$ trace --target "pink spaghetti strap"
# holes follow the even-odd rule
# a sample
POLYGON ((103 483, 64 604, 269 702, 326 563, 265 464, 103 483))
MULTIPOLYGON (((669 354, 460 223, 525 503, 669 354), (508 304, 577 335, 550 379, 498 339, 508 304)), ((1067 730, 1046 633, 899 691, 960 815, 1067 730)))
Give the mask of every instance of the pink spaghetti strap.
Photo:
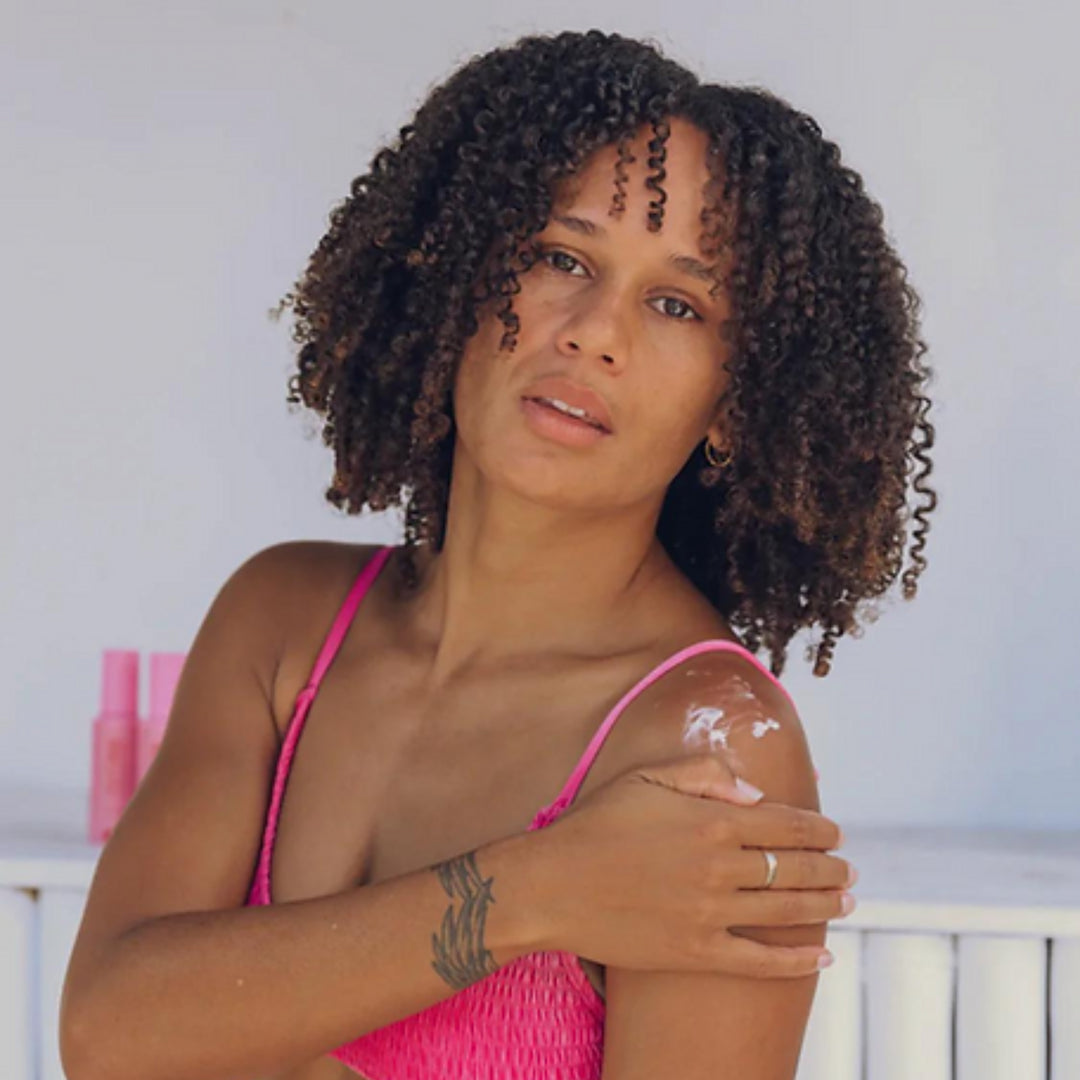
POLYGON ((794 705, 793 700, 787 690, 771 671, 745 647, 725 639, 706 639, 687 646, 665 659, 644 676, 629 690, 623 695, 598 728, 556 800, 541 810, 537 820, 545 820, 556 816, 571 803, 608 734, 629 703, 673 667, 690 657, 702 652, 728 650, 736 652, 748 660, 774 683, 794 705))
POLYGON ((307 682, 297 695, 293 711, 278 758, 252 895, 267 903, 271 903, 271 864, 281 806, 292 760, 312 702, 322 680, 346 634, 360 602, 394 548, 391 544, 382 548, 367 562, 357 576, 335 617, 316 659, 307 682))
POLYGON ((315 692, 346 634, 357 609, 369 585, 393 550, 393 546, 383 546, 367 563, 359 573, 336 616, 313 666, 312 672, 304 689, 315 692))

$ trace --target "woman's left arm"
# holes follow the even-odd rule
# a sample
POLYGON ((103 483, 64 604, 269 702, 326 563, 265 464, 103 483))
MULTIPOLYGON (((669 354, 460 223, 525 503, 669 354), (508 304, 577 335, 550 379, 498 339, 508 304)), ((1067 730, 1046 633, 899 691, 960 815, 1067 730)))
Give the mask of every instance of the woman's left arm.
MULTIPOLYGON (((819 976, 759 978, 718 973, 641 971, 608 967, 606 974, 606 1018, 602 1080, 654 1080, 658 1077, 677 1077, 681 1080, 793 1080, 819 976)), ((640 712, 644 722, 633 725, 635 755, 640 747, 643 762, 702 752, 711 746, 724 755, 733 771, 766 792, 762 802, 777 802, 821 812, 813 764, 799 717, 787 696, 744 658, 728 651, 696 655, 670 671, 651 688, 657 695, 640 712)), ((827 923, 805 925, 740 927, 738 934, 767 944, 824 945, 827 923)), ((765 880, 766 860, 761 857, 761 882, 765 880)))

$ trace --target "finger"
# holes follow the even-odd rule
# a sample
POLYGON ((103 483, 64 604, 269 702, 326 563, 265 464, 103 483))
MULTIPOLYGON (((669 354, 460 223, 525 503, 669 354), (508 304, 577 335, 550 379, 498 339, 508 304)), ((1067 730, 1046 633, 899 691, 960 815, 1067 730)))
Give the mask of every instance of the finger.
MULTIPOLYGON (((784 890, 812 890, 845 888, 849 879, 850 863, 842 858, 813 851, 790 851, 779 849, 773 852, 777 861, 776 874, 767 891, 784 890)), ((766 890, 768 864, 761 850, 746 847, 741 851, 727 853, 724 860, 732 869, 728 882, 734 880, 740 890, 766 890)))
POLYGON ((741 927, 795 925, 827 922, 847 915, 842 906, 842 890, 823 891, 781 890, 743 891, 728 897, 725 912, 731 916, 727 921, 733 926, 741 927))
POLYGON ((779 803, 764 803, 753 807, 741 807, 727 813, 734 813, 738 834, 743 845, 771 849, 809 849, 821 851, 833 850, 840 847, 842 839, 838 823, 814 811, 779 803))
POLYGON ((667 786, 684 794, 745 804, 755 804, 763 798, 764 793, 746 780, 736 775, 721 754, 714 752, 704 752, 643 766, 635 770, 636 774, 649 781, 667 786))
POLYGON ((725 932, 716 950, 716 969, 752 977, 769 978, 791 978, 817 974, 820 970, 818 963, 820 957, 832 954, 818 946, 792 946, 768 945, 725 932))

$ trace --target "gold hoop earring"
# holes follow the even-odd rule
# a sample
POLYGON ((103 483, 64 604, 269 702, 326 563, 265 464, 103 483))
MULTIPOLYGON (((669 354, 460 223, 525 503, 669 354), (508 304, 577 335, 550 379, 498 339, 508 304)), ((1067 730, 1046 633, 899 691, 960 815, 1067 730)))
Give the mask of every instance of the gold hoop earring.
POLYGON ((721 459, 717 460, 713 455, 717 450, 708 438, 704 444, 704 452, 707 459, 712 466, 720 468, 726 468, 731 462, 734 456, 729 452, 727 456, 721 459))

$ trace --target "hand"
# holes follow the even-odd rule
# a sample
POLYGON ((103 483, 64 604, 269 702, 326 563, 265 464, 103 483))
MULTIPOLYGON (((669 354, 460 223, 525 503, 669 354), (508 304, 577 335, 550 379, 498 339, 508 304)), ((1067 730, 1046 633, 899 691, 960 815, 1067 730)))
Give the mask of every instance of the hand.
POLYGON ((768 945, 729 933, 732 926, 803 925, 841 917, 840 894, 848 878, 849 862, 823 852, 840 846, 840 827, 819 813, 781 804, 744 805, 750 801, 719 754, 706 753, 631 769, 575 803, 554 822, 533 835, 546 846, 546 910, 551 919, 553 945, 606 965, 635 969, 719 971, 763 977, 797 977, 817 972, 822 947, 768 945), (761 848, 775 852, 778 865, 773 885, 763 889, 767 867, 761 848))

